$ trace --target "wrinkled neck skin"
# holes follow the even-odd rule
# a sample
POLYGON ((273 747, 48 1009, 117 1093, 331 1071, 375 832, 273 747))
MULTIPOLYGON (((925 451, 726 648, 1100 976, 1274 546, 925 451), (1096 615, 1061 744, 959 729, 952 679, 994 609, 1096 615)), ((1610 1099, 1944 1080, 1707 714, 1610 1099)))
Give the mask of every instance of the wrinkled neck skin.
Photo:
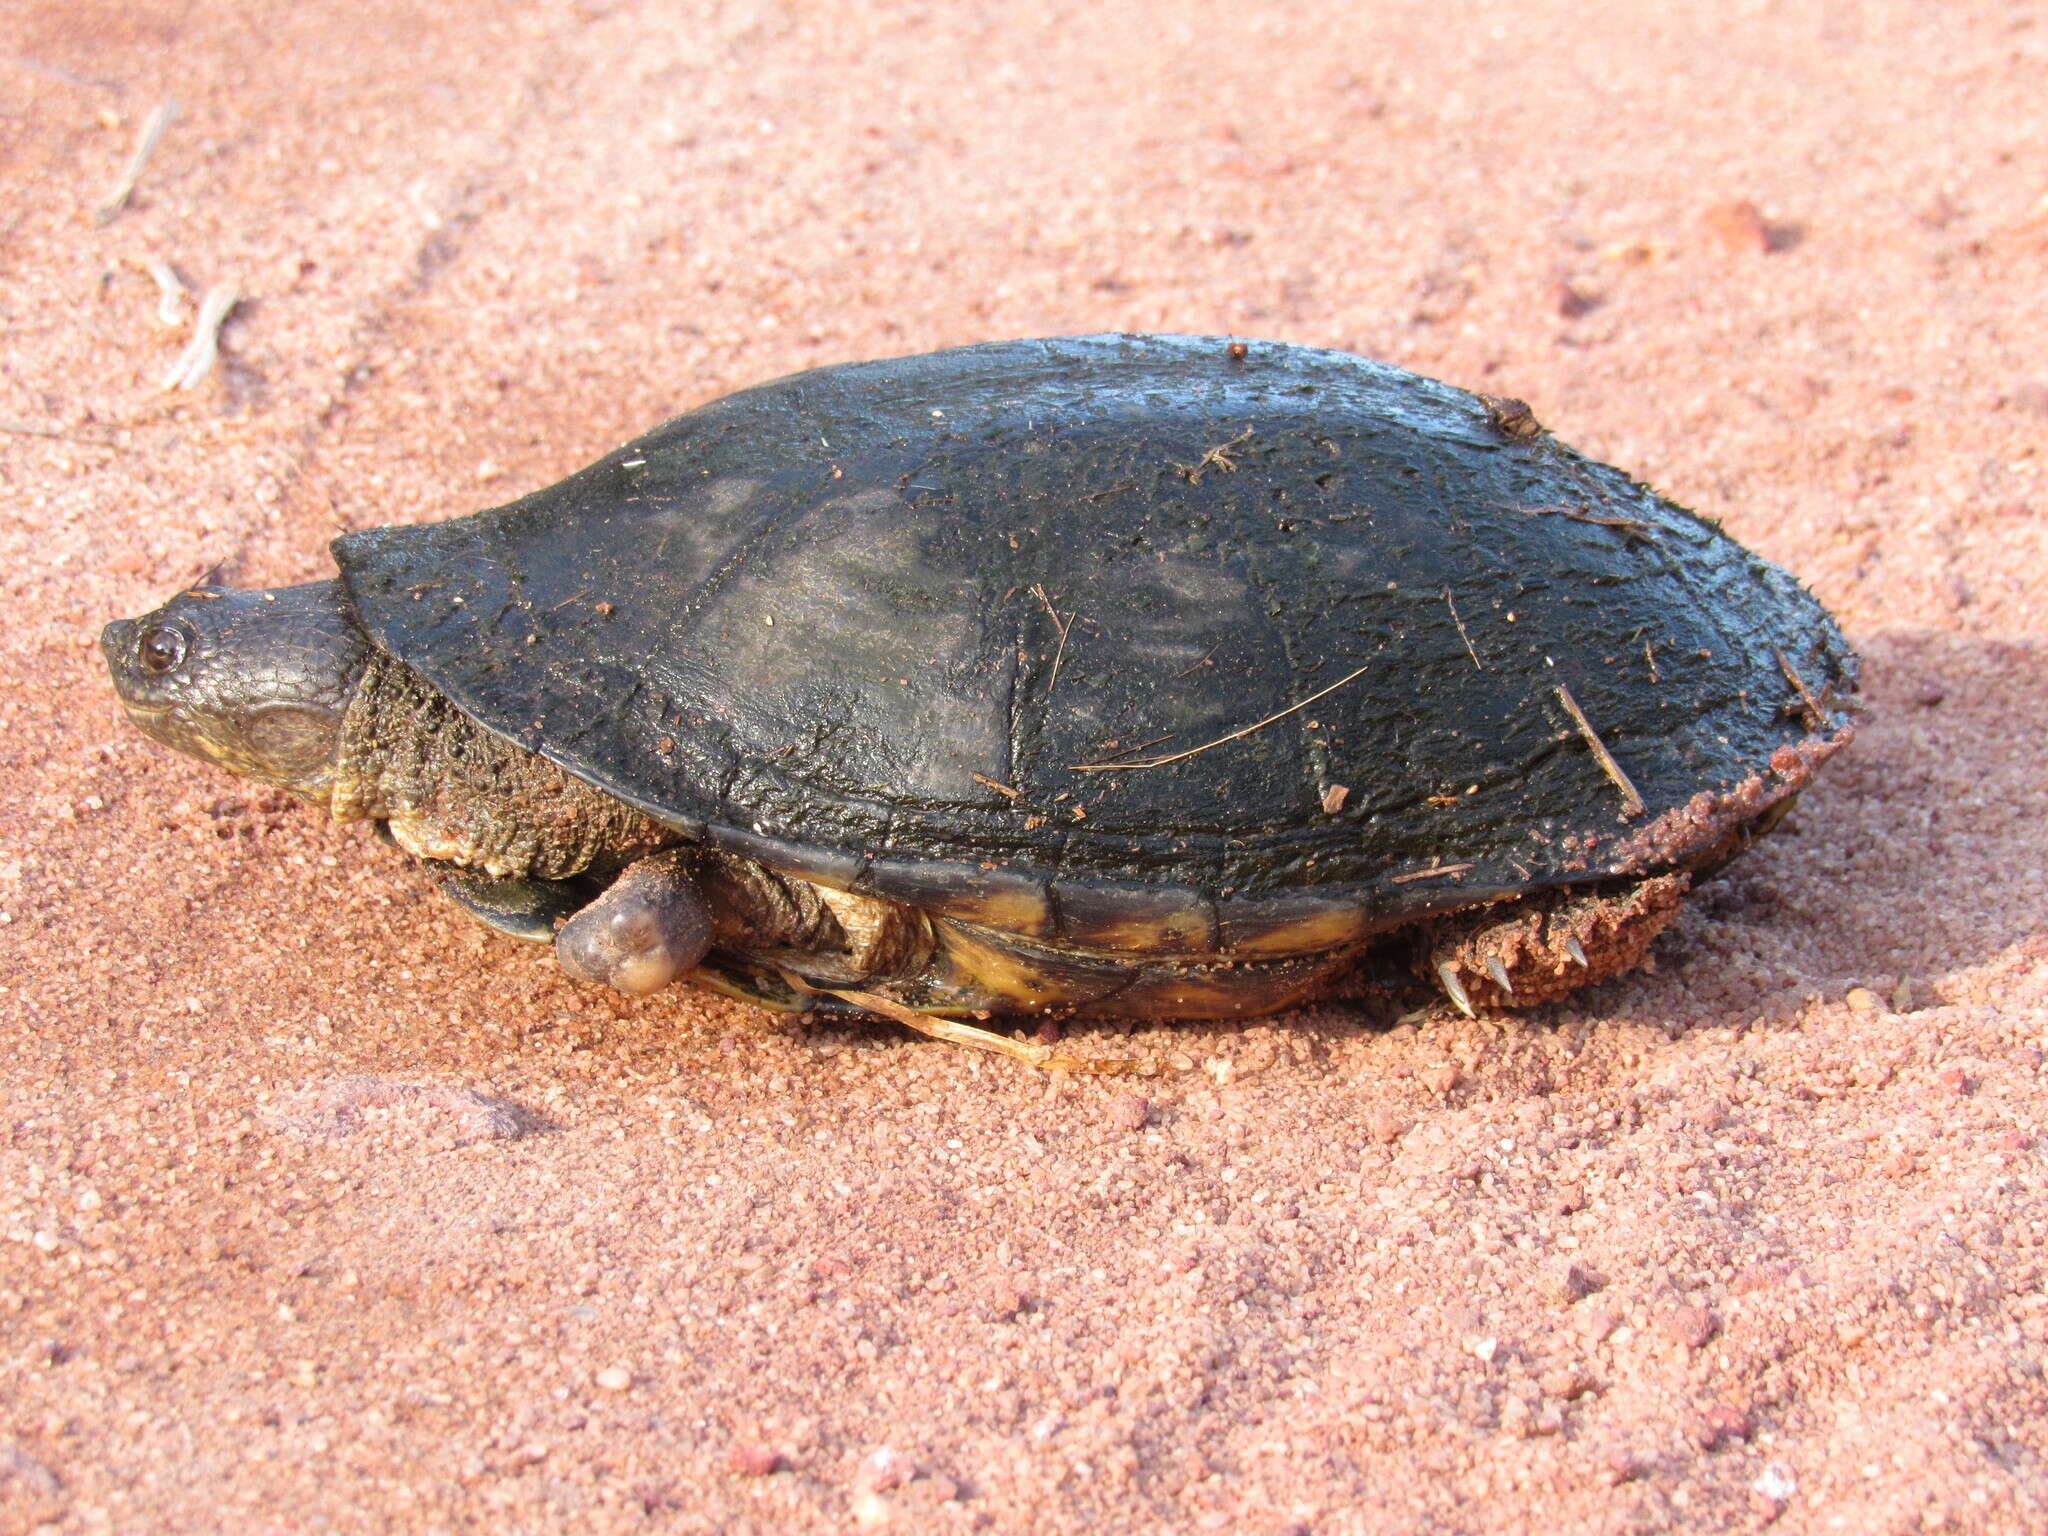
POLYGON ((403 662, 373 652, 344 719, 329 808, 337 820, 383 819, 399 845, 418 857, 448 862, 498 878, 563 879, 588 872, 605 873, 680 839, 675 831, 580 780, 546 759, 478 726, 403 662))

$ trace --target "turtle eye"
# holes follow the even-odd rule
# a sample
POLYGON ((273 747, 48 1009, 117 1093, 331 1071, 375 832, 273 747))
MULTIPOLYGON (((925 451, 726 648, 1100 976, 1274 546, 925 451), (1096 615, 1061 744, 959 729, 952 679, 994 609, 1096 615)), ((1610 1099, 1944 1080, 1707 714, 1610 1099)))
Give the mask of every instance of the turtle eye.
POLYGON ((187 655, 189 640, 183 626, 174 624, 152 625, 140 636, 136 655, 144 669, 153 673, 169 672, 179 666, 187 655))

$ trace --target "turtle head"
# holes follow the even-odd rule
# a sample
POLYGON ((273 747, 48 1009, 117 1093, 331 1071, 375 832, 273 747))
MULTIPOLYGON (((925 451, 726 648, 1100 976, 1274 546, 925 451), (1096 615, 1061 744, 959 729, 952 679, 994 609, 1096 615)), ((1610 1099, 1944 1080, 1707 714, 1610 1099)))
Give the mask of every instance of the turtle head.
POLYGON ((173 748, 322 805, 329 801, 344 716, 368 663, 369 645, 333 581, 267 591, 195 586, 138 619, 113 622, 104 628, 99 644, 130 719, 147 735, 173 748))

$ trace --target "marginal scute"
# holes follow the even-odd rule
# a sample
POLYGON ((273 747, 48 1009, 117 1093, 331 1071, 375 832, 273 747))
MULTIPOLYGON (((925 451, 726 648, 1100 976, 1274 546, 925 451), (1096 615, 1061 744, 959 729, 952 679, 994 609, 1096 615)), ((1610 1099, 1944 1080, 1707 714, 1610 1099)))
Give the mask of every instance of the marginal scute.
POLYGON ((1357 900, 1303 890, 1262 897, 1223 900, 1218 903, 1218 950, 1227 954, 1250 957, 1270 957, 1312 954, 1340 949, 1358 943, 1386 923, 1374 921, 1368 909, 1357 900))
POLYGON ((869 889, 892 900, 1008 932, 1037 937, 1051 936, 1052 914, 1044 880, 1036 875, 961 863, 878 861, 871 866, 863 882, 869 889))
POLYGON ((1212 901, 1200 891, 1169 885, 1151 887, 1095 885, 1078 882, 1054 882, 1059 921, 1058 937, 1081 948, 1140 953, 1173 954, 1208 954, 1216 949, 1216 910, 1212 901))
POLYGON ((800 843, 736 828, 716 827, 707 832, 708 839, 723 850, 750 858, 778 872, 838 890, 852 890, 861 879, 868 861, 863 857, 840 850, 800 843))
POLYGON ((1032 1011, 1072 1008, 1111 997, 1132 980, 1128 963, 1119 958, 1074 955, 1020 941, 1013 936, 942 918, 934 923, 940 961, 934 979, 963 997, 993 1009, 1032 1011))
POLYGON ((1348 962, 1337 956, 1309 956, 1250 963, 1145 967, 1099 1011, 1120 1017, 1169 1019, 1250 1018, 1306 1002, 1327 991, 1348 962))

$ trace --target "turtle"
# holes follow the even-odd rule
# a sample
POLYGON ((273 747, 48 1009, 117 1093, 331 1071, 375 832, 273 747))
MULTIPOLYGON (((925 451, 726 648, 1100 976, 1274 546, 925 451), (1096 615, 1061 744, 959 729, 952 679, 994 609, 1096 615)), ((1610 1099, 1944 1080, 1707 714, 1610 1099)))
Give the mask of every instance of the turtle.
POLYGON ((1351 353, 1227 337, 1119 334, 989 343, 813 369, 711 400, 521 500, 440 523, 360 529, 334 540, 335 579, 264 591, 201 584, 104 631, 101 648, 129 717, 156 740, 380 830, 484 924, 552 947, 573 977, 643 996, 681 980, 783 1011, 861 1011, 1046 1062, 1058 1054, 974 1023, 1008 1015, 1242 1019, 1316 1001, 1434 990, 1463 1012, 1541 1004, 1637 966, 1691 889, 1777 824, 1822 763, 1851 739, 1857 658, 1818 599, 1708 521, 1556 440, 1523 401, 1477 394, 1351 353))

